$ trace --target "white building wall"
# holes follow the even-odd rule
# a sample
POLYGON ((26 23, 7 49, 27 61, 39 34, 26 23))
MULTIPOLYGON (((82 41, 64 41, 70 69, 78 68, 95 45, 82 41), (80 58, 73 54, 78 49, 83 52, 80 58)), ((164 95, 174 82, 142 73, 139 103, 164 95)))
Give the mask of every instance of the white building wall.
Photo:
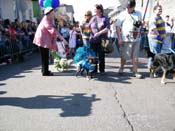
MULTIPOLYGON (((14 21, 15 18, 17 18, 17 12, 14 11, 17 11, 15 7, 16 6, 15 3, 16 0, 0 0, 0 11, 2 19, 11 19, 9 20, 14 21)), ((25 20, 29 20, 36 21, 36 18, 33 17, 33 12, 32 1, 30 0, 26 0, 27 4, 27 10, 25 11, 23 11, 23 16, 21 10, 18 9, 19 13, 18 12, 19 16, 20 21, 25 20)))
POLYGON ((15 18, 14 6, 14 2, 13 1, 15 0, 0 0, 0 4, 1 16, 3 19, 7 19, 14 20, 15 18))
POLYGON ((2 18, 2 9, 1 5, 2 5, 0 0, 0 18, 2 18))
POLYGON ((31 0, 27 0, 27 3, 28 7, 26 11, 26 19, 34 21, 37 19, 33 17, 33 8, 31 0))
MULTIPOLYGON (((14 21, 15 18, 17 18, 17 14, 19 15, 19 20, 21 21, 25 20, 29 20, 36 21, 36 18, 33 17, 33 10, 32 1, 30 0, 0 0, 0 11, 2 12, 0 12, 3 19, 7 19, 7 18, 11 20, 12 21, 14 21), (17 1, 22 1, 22 2, 26 1, 27 6, 26 7, 27 9, 25 10, 22 6, 22 10, 23 10, 22 12, 19 8, 18 11, 18 12, 19 13, 15 13, 16 8, 14 7, 16 6, 15 3, 17 1)), ((61 6, 59 10, 62 14, 67 14, 70 18, 71 22, 73 19, 73 12, 67 12, 66 9, 66 4, 65 6, 61 6)))

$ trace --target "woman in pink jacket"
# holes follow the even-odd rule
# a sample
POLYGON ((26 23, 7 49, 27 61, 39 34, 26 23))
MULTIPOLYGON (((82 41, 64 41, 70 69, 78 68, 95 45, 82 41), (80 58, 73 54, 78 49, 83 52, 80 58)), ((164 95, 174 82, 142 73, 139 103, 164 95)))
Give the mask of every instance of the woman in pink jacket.
POLYGON ((57 47, 56 42, 55 44, 57 38, 64 42, 66 44, 68 44, 66 40, 63 38, 55 27, 54 22, 54 8, 50 7, 46 7, 44 11, 44 15, 39 25, 38 26, 33 42, 35 45, 39 46, 41 55, 42 67, 42 75, 45 76, 53 76, 53 74, 50 70, 49 72, 49 49, 56 50, 57 50, 57 47))

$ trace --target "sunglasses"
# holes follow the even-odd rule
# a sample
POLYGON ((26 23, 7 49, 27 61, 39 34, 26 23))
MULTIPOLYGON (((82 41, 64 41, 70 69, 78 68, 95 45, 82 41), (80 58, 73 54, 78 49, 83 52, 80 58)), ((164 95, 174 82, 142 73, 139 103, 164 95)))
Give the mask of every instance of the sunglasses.
POLYGON ((89 14, 85 14, 85 16, 92 16, 89 14))

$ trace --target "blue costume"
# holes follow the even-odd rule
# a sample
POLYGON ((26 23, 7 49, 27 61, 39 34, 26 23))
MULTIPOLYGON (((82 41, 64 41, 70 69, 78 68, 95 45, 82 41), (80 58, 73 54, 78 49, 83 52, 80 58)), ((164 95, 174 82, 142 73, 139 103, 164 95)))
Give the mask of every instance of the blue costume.
POLYGON ((74 58, 74 63, 80 66, 85 69, 92 70, 92 71, 95 70, 95 65, 90 64, 89 60, 88 59, 89 56, 93 57, 97 57, 96 56, 95 52, 91 49, 90 50, 89 46, 84 45, 84 46, 78 48, 76 51, 74 58))

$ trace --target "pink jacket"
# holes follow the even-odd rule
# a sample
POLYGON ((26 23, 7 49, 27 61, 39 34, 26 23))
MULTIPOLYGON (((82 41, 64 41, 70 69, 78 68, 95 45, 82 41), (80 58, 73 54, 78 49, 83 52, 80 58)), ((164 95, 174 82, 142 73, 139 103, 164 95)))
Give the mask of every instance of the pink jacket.
POLYGON ((36 31, 35 36, 33 42, 35 45, 40 46, 45 48, 54 49, 52 50, 57 50, 57 46, 55 42, 56 42, 56 38, 59 32, 58 31, 55 27, 52 20, 48 19, 47 15, 45 15, 42 19, 36 31))

